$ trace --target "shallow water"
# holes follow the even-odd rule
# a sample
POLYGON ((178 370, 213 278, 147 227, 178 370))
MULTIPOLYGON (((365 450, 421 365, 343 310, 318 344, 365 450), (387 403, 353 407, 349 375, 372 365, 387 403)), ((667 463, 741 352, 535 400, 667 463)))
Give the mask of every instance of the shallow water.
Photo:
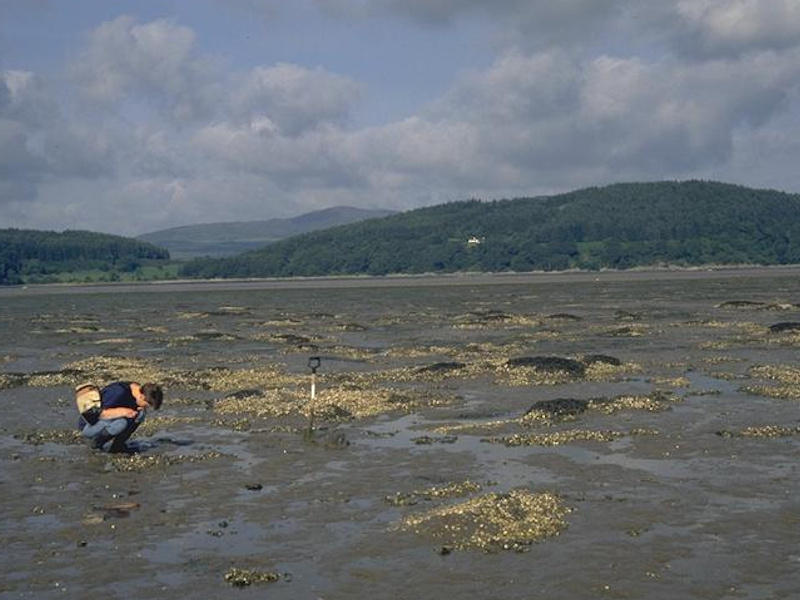
POLYGON ((746 388, 777 385, 751 369, 765 365, 794 367, 800 342, 792 336, 769 334, 772 323, 800 320, 800 270, 523 276, 121 286, 0 290, 0 374, 60 373, 71 364, 99 357, 127 358, 175 376, 163 408, 137 437, 145 457, 165 460, 133 471, 119 470, 126 460, 95 453, 63 436, 76 422, 69 382, 40 377, 37 385, 8 383, 0 392, 0 528, 0 598, 84 597, 114 585, 139 598, 218 598, 222 596, 335 599, 385 597, 546 598, 550 599, 641 598, 751 599, 800 597, 800 508, 797 463, 800 436, 746 437, 717 435, 755 426, 800 427, 800 400, 769 397, 746 388), (556 493, 571 510, 560 535, 534 542, 525 553, 463 549, 441 556, 441 541, 397 527, 404 517, 464 499, 424 500, 413 506, 393 506, 385 497, 467 480, 484 485, 483 493, 520 489, 556 493), (304 439, 305 416, 293 409, 281 416, 221 412, 222 397, 251 387, 293 393, 285 401, 294 408, 309 388, 308 356, 321 355, 320 394, 340 386, 439 395, 448 401, 398 405, 369 416, 331 421, 318 414, 315 442, 304 439), (554 446, 510 446, 485 441, 491 436, 528 432, 515 421, 537 401, 651 394, 657 390, 673 394, 662 410, 585 411, 569 421, 535 427, 534 434, 576 430, 620 432, 614 441, 576 441, 554 446), (578 357, 591 354, 610 355, 629 365, 613 376, 525 386, 489 369, 418 379, 397 376, 401 371, 454 360, 474 366, 517 356, 578 357), (279 573, 281 580, 234 590, 223 578, 232 567, 279 573), (233 379, 228 389, 212 378, 247 368, 275 368, 276 384, 233 379), (124 503, 137 503, 124 517, 105 509, 124 503), (764 303, 743 308, 720 306, 732 300, 764 303), (350 444, 335 444, 335 434, 342 434, 350 444))

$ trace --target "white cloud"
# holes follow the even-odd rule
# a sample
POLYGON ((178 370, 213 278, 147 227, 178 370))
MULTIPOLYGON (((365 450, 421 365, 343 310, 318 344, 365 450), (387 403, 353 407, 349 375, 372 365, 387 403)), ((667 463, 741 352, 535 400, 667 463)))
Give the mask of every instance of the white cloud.
POLYGON ((347 120, 354 102, 358 99, 360 90, 359 85, 347 78, 330 73, 320 68, 308 69, 295 65, 281 63, 272 67, 256 67, 231 91, 230 112, 236 120, 245 122, 260 130, 279 131, 288 135, 295 135, 324 123, 343 123, 347 120))
POLYGON ((0 74, 0 113, 23 123, 32 128, 36 128, 52 122, 58 112, 58 105, 40 78, 32 72, 13 70, 8 70, 0 74), (4 87, 7 95, 6 106, 4 110, 2 98, 4 87))
POLYGON ((678 14, 684 19, 690 42, 702 51, 713 54, 728 54, 763 49, 780 49, 800 45, 800 0, 680 0, 677 5, 678 14))
POLYGON ((28 137, 24 127, 18 122, 0 118, 0 183, 0 203, 23 200, 29 200, 35 198, 35 184, 45 171, 46 164, 28 149, 28 137))
POLYGON ((214 60, 199 54, 196 48, 196 36, 190 28, 163 19, 140 25, 133 17, 124 16, 98 26, 90 35, 88 46, 73 67, 72 76, 87 98, 119 109, 124 102, 134 98, 144 98, 163 108, 168 116, 180 124, 207 117, 213 113, 213 105, 216 98, 215 77, 214 60))

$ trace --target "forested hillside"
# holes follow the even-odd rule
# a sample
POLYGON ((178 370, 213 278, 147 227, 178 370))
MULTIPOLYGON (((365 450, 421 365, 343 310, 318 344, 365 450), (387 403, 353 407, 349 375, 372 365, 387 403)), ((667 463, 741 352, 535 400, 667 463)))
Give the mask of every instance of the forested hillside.
POLYGON ((211 223, 178 227, 140 235, 138 239, 169 249, 172 258, 182 260, 203 256, 219 257, 232 255, 262 247, 284 238, 308 232, 386 216, 394 211, 363 209, 339 206, 304 214, 290 218, 240 222, 211 223))
POLYGON ((297 236, 229 259, 192 261, 182 268, 182 275, 192 277, 235 277, 300 276, 477 271, 514 271, 617 268, 621 269, 647 265, 758 264, 800 263, 800 196, 715 182, 691 181, 618 184, 552 196, 485 202, 475 200, 445 204, 360 223, 297 236))
POLYGON ((97 272, 100 276, 92 277, 87 274, 83 277, 101 280, 116 280, 124 273, 132 273, 147 265, 163 262, 169 259, 168 251, 150 244, 119 236, 83 231, 68 231, 60 232, 11 229, 0 229, 0 284, 11 284, 61 281, 64 273, 97 272))

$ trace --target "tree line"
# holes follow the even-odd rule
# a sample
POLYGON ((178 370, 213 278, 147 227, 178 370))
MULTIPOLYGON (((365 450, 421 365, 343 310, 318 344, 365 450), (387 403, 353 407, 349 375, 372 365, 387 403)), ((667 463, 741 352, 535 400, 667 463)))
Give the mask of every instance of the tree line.
POLYGON ((151 244, 120 236, 85 231, 71 230, 61 232, 15 229, 0 229, 0 285, 10 285, 31 282, 41 282, 54 281, 57 274, 76 271, 97 270, 109 273, 108 279, 114 279, 113 274, 132 272, 148 262, 169 260, 169 251, 151 244))
POLYGON ((186 277, 274 277, 475 271, 517 271, 616 268, 663 265, 689 266, 709 264, 779 264, 800 263, 800 196, 715 182, 692 181, 618 184, 591 188, 554 196, 492 201, 469 200, 424 208, 379 219, 301 235, 227 259, 197 259, 182 266, 180 274, 186 277))

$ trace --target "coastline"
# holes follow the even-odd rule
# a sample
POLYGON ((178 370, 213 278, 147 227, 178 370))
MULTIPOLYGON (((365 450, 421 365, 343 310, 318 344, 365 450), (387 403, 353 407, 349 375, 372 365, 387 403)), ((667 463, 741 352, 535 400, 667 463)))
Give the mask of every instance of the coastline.
POLYGON ((403 274, 382 276, 354 275, 280 278, 202 279, 185 279, 133 282, 34 284, 0 287, 0 298, 21 297, 38 295, 167 292, 229 290, 307 289, 422 287, 545 284, 554 283, 618 283, 653 280, 676 281, 739 278, 780 277, 800 277, 800 265, 781 265, 759 266, 748 265, 730 266, 709 265, 702 267, 635 268, 630 270, 506 272, 491 273, 473 272, 438 274, 434 273, 409 275, 403 274))

